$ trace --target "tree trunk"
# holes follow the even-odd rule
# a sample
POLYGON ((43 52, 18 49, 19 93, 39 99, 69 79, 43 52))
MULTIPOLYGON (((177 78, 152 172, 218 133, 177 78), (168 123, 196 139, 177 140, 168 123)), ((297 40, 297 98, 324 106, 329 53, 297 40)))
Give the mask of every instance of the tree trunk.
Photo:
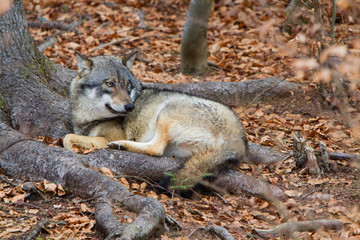
POLYGON ((182 36, 181 45, 181 72, 186 75, 202 75, 208 71, 207 57, 208 59, 207 38, 207 28, 209 16, 213 5, 213 0, 191 0, 182 36))
POLYGON ((66 86, 74 75, 74 72, 66 69, 59 65, 55 64, 40 53, 35 45, 34 41, 28 30, 23 3, 21 0, 15 0, 13 6, 4 14, 0 16, 0 99, 4 99, 0 107, 3 111, 3 118, 14 128, 25 134, 33 136, 46 135, 44 134, 60 137, 69 132, 71 130, 69 104, 65 97, 67 95, 66 86), (43 109, 43 111, 35 111, 38 109, 43 109))

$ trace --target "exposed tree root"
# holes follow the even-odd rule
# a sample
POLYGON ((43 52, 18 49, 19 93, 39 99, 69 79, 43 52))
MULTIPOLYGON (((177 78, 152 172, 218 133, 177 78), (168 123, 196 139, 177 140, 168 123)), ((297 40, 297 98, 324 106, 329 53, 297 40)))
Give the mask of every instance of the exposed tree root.
POLYGON ((248 157, 250 161, 257 165, 263 164, 264 165, 270 165, 280 161, 292 155, 290 154, 285 154, 265 146, 258 145, 256 144, 250 143, 248 144, 249 148, 249 152, 248 157))
POLYGON ((197 228, 188 235, 188 238, 190 238, 198 231, 204 231, 214 233, 222 239, 225 240, 234 240, 235 238, 224 228, 220 226, 214 225, 210 225, 206 227, 207 228, 201 227, 197 228))
POLYGON ((339 230, 343 228, 343 224, 341 220, 334 220, 321 219, 317 220, 306 221, 292 222, 287 222, 279 225, 272 229, 267 230, 255 229, 254 228, 254 232, 258 235, 263 238, 275 238, 283 236, 292 237, 293 233, 297 231, 302 232, 314 232, 322 229, 327 230, 339 230))
POLYGON ((51 36, 47 38, 42 44, 38 46, 39 51, 42 52, 43 52, 50 47, 51 47, 57 43, 57 38, 53 36, 51 36))
POLYGON ((47 146, 40 142, 32 141, 25 141, 18 142, 18 139, 25 137, 15 131, 10 130, 5 124, 0 124, 0 146, 1 168, 9 174, 17 176, 21 175, 30 178, 38 180, 45 179, 59 183, 67 187, 70 191, 83 198, 92 198, 96 203, 96 216, 97 224, 103 228, 108 238, 121 235, 121 239, 134 239, 147 237, 157 230, 163 227, 165 216, 165 211, 162 205, 154 199, 139 196, 131 194, 120 182, 113 180, 94 170, 85 167, 82 163, 82 157, 71 152, 60 148, 47 146), (121 225, 112 214, 112 205, 119 205, 123 206, 130 211, 138 213, 138 217, 131 224, 121 225), (12 145, 12 148, 6 148, 15 141, 19 143, 12 145))
MULTIPOLYGON (((128 175, 145 177, 159 182, 164 176, 164 172, 174 172, 181 167, 182 161, 165 157, 157 158, 135 153, 113 150, 100 150, 91 153, 91 154, 84 156, 84 160, 89 166, 106 167, 112 170, 117 175, 128 175), (114 160, 116 159, 121 159, 121 161, 114 160)), ((233 171, 229 171, 218 178, 211 187, 222 189, 222 192, 227 192, 237 194, 245 193, 267 200, 274 197, 283 200, 287 199, 286 194, 278 187, 274 185, 266 183, 253 177, 240 172, 233 171)), ((263 154, 268 153, 266 148, 264 148, 263 154)), ((259 156, 258 159, 266 159, 263 155, 263 157, 259 156)), ((278 154, 282 156, 281 153, 278 154)))
POLYGON ((161 89, 178 91, 197 96, 203 97, 220 102, 226 105, 234 107, 245 106, 255 102, 264 102, 268 101, 276 96, 276 98, 285 98, 290 96, 295 93, 299 94, 303 94, 303 87, 302 85, 286 81, 282 79, 274 77, 275 78, 270 78, 258 80, 251 80, 239 82, 210 82, 175 84, 162 84, 146 83, 145 86, 160 88, 161 89))
POLYGON ((260 198, 266 200, 273 200, 273 198, 284 200, 288 198, 286 194, 278 187, 274 185, 261 181, 253 177, 247 175, 240 172, 232 171, 228 171, 227 173, 217 179, 214 184, 219 187, 227 190, 231 193, 239 194, 240 191, 260 198))
POLYGON ((33 22, 28 22, 29 27, 38 28, 53 29, 55 28, 64 31, 76 31, 74 32, 78 35, 79 34, 77 30, 74 26, 73 24, 68 24, 63 22, 59 22, 41 21, 37 21, 33 22))

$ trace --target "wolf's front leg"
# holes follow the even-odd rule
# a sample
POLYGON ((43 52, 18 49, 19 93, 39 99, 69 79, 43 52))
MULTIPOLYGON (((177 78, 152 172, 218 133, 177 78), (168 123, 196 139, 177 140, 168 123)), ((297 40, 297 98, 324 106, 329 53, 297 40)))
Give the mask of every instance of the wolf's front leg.
POLYGON ((74 144, 75 145, 84 148, 91 148, 102 149, 107 148, 107 146, 109 142, 106 138, 102 137, 93 137, 80 135, 72 134, 68 134, 63 138, 63 143, 64 147, 70 150, 72 150, 74 144))
POLYGON ((152 141, 144 143, 124 140, 119 140, 121 141, 115 141, 108 144, 109 147, 111 148, 123 150, 150 155, 153 156, 162 156, 165 148, 167 144, 163 141, 152 141))

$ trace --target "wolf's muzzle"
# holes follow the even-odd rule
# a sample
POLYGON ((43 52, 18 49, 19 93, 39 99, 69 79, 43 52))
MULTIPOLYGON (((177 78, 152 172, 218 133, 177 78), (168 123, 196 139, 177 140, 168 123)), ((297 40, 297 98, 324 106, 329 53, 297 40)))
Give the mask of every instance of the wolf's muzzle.
POLYGON ((123 111, 119 112, 121 111, 117 111, 112 108, 109 104, 105 104, 106 109, 112 113, 115 114, 122 114, 126 113, 123 111))
POLYGON ((126 111, 126 112, 130 112, 134 110, 135 107, 134 104, 130 103, 127 103, 124 107, 126 111))
POLYGON ((109 111, 114 114, 125 114, 125 113, 133 111, 135 107, 134 104, 130 103, 127 103, 124 107, 125 111, 117 111, 110 106, 109 104, 105 104, 105 106, 107 109, 109 111))

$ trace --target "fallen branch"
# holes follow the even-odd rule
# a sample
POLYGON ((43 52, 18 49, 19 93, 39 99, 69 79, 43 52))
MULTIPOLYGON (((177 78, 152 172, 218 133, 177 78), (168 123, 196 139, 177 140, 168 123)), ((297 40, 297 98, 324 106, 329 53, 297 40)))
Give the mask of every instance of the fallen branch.
POLYGON ((254 229, 254 232, 260 236, 260 237, 268 239, 269 238, 275 238, 283 236, 291 237, 293 233, 297 231, 302 232, 315 232, 321 229, 328 230, 339 230, 343 228, 343 224, 341 220, 334 220, 321 219, 317 220, 306 221, 292 222, 287 222, 279 225, 272 229, 266 230, 258 229, 254 229))
POLYGON ((63 22, 59 22, 41 21, 36 21, 34 22, 28 22, 28 26, 34 28, 38 28, 53 29, 57 29, 65 31, 74 31, 77 35, 79 34, 77 29, 71 24, 68 24, 63 22))
POLYGON ((50 37, 46 39, 42 44, 38 46, 39 51, 42 52, 43 52, 50 47, 51 47, 57 43, 57 38, 55 37, 50 37))
MULTIPOLYGON (((354 161, 358 159, 359 159, 360 156, 353 154, 342 153, 334 152, 328 152, 329 159, 336 160, 343 160, 347 161, 349 160, 354 161)), ((316 157, 317 156, 321 156, 321 151, 319 151, 315 150, 316 157)))

